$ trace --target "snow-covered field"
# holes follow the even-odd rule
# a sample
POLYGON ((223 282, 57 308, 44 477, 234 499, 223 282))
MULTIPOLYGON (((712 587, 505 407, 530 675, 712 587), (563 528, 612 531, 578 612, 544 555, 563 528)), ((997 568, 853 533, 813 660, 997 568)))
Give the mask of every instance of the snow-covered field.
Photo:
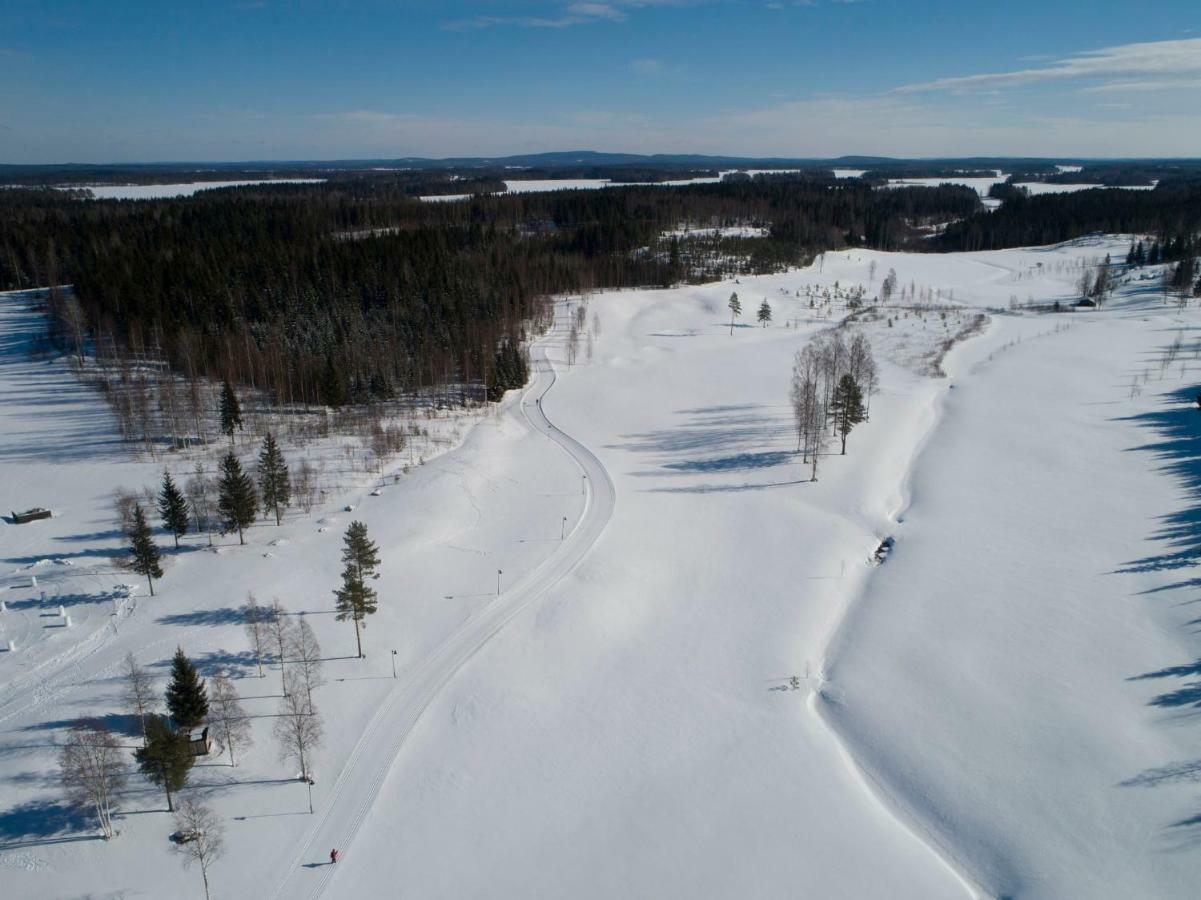
MULTIPOLYGON (((799 169, 753 169, 749 170, 724 170, 714 177, 702 177, 654 182, 615 182, 605 178, 597 179, 509 179, 505 181, 507 194, 546 192, 561 190, 588 190, 612 187, 645 186, 681 186, 695 184, 708 184, 720 182, 725 175, 742 172, 752 176, 764 174, 782 174, 799 172, 799 169)), ((463 194, 459 195, 434 195, 420 196, 421 200, 429 202, 452 201, 467 199, 474 195, 463 194)))
POLYGON ((106 185, 87 184, 63 186, 72 189, 86 188, 92 192, 94 199, 158 199, 191 196, 202 190, 276 183, 321 183, 326 179, 270 179, 227 181, 206 181, 172 184, 140 184, 106 185))
POLYGON ((806 270, 672 290, 594 294, 576 365, 566 365, 565 326, 581 299, 564 300, 556 329, 533 349, 534 382, 469 431, 458 446, 366 497, 368 484, 329 498, 320 511, 251 529, 245 549, 226 538, 219 554, 191 536, 152 600, 139 589, 115 616, 110 585, 137 580, 104 568, 118 544, 105 499, 112 486, 154 483, 162 463, 133 461, 111 437, 105 409, 57 362, 29 360, 20 351, 35 319, 20 298, 0 298, 1 506, 52 505, 53 521, 0 528, 7 605, 0 626, 24 629, 15 653, 0 653, 0 869, 14 897, 200 895, 199 877, 172 860, 160 793, 135 779, 120 802, 119 837, 107 844, 63 804, 54 783, 55 751, 74 718, 97 713, 127 732, 115 670, 129 649, 159 673, 180 643, 208 674, 229 669, 253 716, 257 746, 236 769, 212 759, 193 779, 226 823, 228 852, 211 873, 215 896, 607 897, 1190 897, 1201 868, 1196 833, 1195 639, 1190 635, 1196 440, 1201 431, 1187 388, 1195 377, 1197 312, 1166 307, 1149 282, 1131 281, 1104 311, 1055 315, 1007 312, 1026 303, 1071 302, 1082 261, 1126 254, 1126 238, 956 256, 830 252, 806 270), (856 322, 877 348, 883 385, 843 456, 825 456, 815 483, 797 456, 787 397, 792 354, 846 313, 844 297, 862 284, 870 298, 891 269, 907 297, 856 322), (316 702, 328 721, 310 817, 303 788, 277 763, 269 729, 281 673, 257 679, 236 611, 248 590, 307 614, 330 660, 316 702), (342 530, 353 517, 365 520, 383 555, 380 613, 369 622, 366 661, 352 660, 353 629, 330 616, 342 530), (52 611, 68 597, 80 625, 61 629, 27 581, 35 569, 52 611), (735 290, 746 312, 731 335, 726 300, 735 290), (887 535, 897 548, 880 569, 867 559, 887 535), (944 346, 983 311, 984 334, 944 346), (763 298, 774 308, 770 328, 752 321, 763 298), (337 867, 321 865, 334 845, 344 853, 337 867))
POLYGON ((1130 190, 1153 190, 1156 185, 1136 185, 1108 186, 1086 183, 1076 183, 1070 184, 1035 182, 1022 182, 1017 185, 1035 196, 1043 194, 1066 193, 1100 188, 1130 190))

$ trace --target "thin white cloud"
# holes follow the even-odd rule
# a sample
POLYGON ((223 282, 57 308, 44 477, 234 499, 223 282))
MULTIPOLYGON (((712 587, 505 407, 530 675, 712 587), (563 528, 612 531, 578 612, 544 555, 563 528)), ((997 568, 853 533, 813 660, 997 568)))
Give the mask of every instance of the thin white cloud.
POLYGON ((628 17, 628 10, 660 6, 688 6, 706 2, 706 0, 609 0, 605 2, 591 2, 587 0, 576 0, 558 6, 555 12, 545 15, 501 16, 476 16, 471 18, 444 22, 442 28, 449 30, 475 30, 500 26, 553 29, 608 22, 624 22, 628 17))
POLYGON ((663 72, 664 68, 663 64, 660 60, 652 58, 646 58, 632 60, 629 64, 628 68, 632 72, 639 75, 650 76, 657 75, 663 72))
POLYGON ((1138 83, 1148 86, 1158 81, 1165 87, 1177 86, 1183 76, 1201 76, 1201 39, 1133 43, 1078 53, 1055 61, 1050 65, 1007 72, 950 77, 898 87, 891 93, 916 93, 938 91, 971 91, 1010 88, 1048 82, 1090 81, 1138 83))

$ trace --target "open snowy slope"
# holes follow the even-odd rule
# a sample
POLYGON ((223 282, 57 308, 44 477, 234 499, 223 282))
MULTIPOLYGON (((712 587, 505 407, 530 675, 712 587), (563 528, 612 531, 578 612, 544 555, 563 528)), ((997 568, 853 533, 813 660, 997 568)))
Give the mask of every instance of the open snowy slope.
MULTIPOLYGON (((936 401, 946 384, 890 365, 870 423, 852 436, 849 457, 828 460, 816 485, 796 459, 786 399, 790 357, 807 335, 829 323, 809 310, 804 288, 867 278, 868 262, 956 292, 954 299, 1004 307, 1016 284, 1042 301, 1069 298, 1077 259, 1116 250, 1118 241, 1069 248, 919 259, 885 254, 829 254, 819 267, 786 275, 668 292, 625 292, 592 298, 601 326, 593 361, 566 370, 546 404, 552 419, 595 450, 617 486, 617 510, 601 541, 568 580, 483 650, 429 709, 354 845, 356 864, 339 869, 329 887, 333 896, 350 896, 387 884, 405 885, 421 896, 777 896, 794 892, 824 896, 968 896, 966 882, 877 800, 805 700, 817 686, 825 646, 845 605, 871 572, 865 562, 901 504, 908 465, 935 421, 936 401), (725 301, 733 289, 752 311, 764 295, 796 329, 727 328, 725 301), (785 689, 794 673, 807 685, 799 693, 785 689)), ((936 315, 919 324, 899 313, 892 329, 882 320, 866 325, 886 358, 906 359, 905 343, 934 345, 946 329, 936 315)), ((1013 335, 1054 332, 1062 319, 1015 318, 1013 335)))
POLYGON ((1195 586, 1197 453, 1201 416, 1196 407, 1197 315, 1141 309, 1075 318, 1071 330, 1026 341, 981 359, 983 346, 966 348, 957 359, 940 423, 912 478, 910 504, 897 531, 897 548, 848 618, 827 662, 821 706, 850 740, 857 758, 996 895, 1038 897, 1194 897, 1199 873, 1198 744, 1195 586), (1166 365, 1165 351, 1180 336, 1186 350, 1166 365))
POLYGON ((1125 253, 1126 240, 1097 238, 1059 247, 947 256, 832 252, 804 271, 668 291, 630 291, 592 296, 574 366, 564 335, 580 300, 564 301, 555 330, 534 350, 535 380, 448 452, 368 497, 365 488, 329 498, 322 511, 250 530, 247 545, 174 554, 159 597, 134 596, 112 617, 112 590, 130 577, 112 572, 105 496, 113 483, 151 484, 161 471, 106 444, 103 410, 58 364, 30 361, 16 349, 34 323, 22 305, 0 302, 0 388, 9 404, 0 464, 19 477, 11 505, 52 504, 61 515, 45 524, 0 529, 7 596, 21 602, 23 649, 0 660, 0 865, 19 896, 199 894, 199 882, 169 855, 161 796, 136 778, 122 800, 118 839, 106 844, 62 802, 53 781, 55 748, 76 716, 98 714, 131 735, 118 699, 117 664, 131 649, 158 674, 179 642, 207 673, 230 670, 254 720, 257 747, 236 769, 212 759, 193 779, 227 824, 229 852, 213 871, 214 896, 626 897, 760 897, 1179 896, 1199 867, 1189 843, 1189 786, 1157 768, 1189 758, 1190 719, 1175 719, 1193 671, 1184 601, 1188 583, 1187 507, 1189 419, 1159 396, 1182 387, 1180 353, 1160 378, 1159 353, 1196 314, 1169 311, 1142 281, 1127 286, 1111 311, 1054 316, 1006 312, 1029 303, 1071 302, 1082 263, 1125 253), (882 388, 842 456, 824 456, 816 483, 796 454, 787 392, 793 353, 847 314, 846 293, 862 285, 871 296, 891 269, 906 300, 858 318, 881 363, 882 388), (276 763, 270 729, 281 673, 257 679, 236 611, 248 590, 308 615, 329 657, 317 702, 327 721, 311 817, 302 785, 276 763), (365 634, 368 660, 351 660, 353 630, 330 615, 342 530, 353 517, 366 521, 384 556, 380 611, 365 634), (77 590, 80 625, 48 635, 26 567, 43 559, 51 604, 85 561, 95 582, 77 590), (898 550, 881 569, 867 563, 879 540, 895 534, 898 550), (731 335, 726 300, 735 290, 746 312, 731 335), (764 298, 774 309, 770 328, 747 324, 764 298), (63 455, 70 432, 94 442, 94 450, 63 455), (321 865, 334 845, 344 854, 336 867, 321 865), (39 415, 48 395, 65 415, 39 415), (77 546, 76 567, 54 564, 77 546))
POLYGON ((328 737, 316 760, 315 804, 326 807, 374 718, 446 637, 496 600, 497 569, 503 569, 506 589, 558 551, 562 521, 577 522, 584 505, 578 468, 558 447, 529 426, 516 398, 470 431, 457 451, 435 458, 369 497, 368 485, 329 500, 309 517, 291 513, 282 527, 256 525, 241 548, 235 536, 218 539, 217 553, 207 551, 203 537, 189 536, 181 553, 168 553, 166 576, 151 599, 137 578, 114 570, 107 560, 122 544, 112 524, 107 494, 116 485, 155 484, 161 463, 136 461, 115 445, 106 410, 89 390, 77 387, 64 364, 29 359, 24 351, 39 325, 23 297, 0 300, 0 326, 6 350, 0 361, 5 436, 4 507, 41 503, 56 509, 55 519, 24 526, 0 525, 5 612, 0 612, 0 628, 17 638, 17 651, 0 656, 0 866, 15 897, 132 894, 161 897, 164 885, 178 886, 179 895, 201 890, 181 870, 166 839, 172 827, 161 793, 135 778, 120 803, 117 840, 97 841, 90 820, 64 806, 56 781, 57 749, 75 718, 98 715, 133 746, 138 724, 122 709, 118 674, 121 660, 130 650, 161 679, 176 645, 183 646, 205 675, 229 672, 251 717, 257 746, 233 769, 220 757, 197 766, 192 782, 228 824, 229 855, 213 878, 218 896, 261 895, 289 872, 310 823, 304 786, 278 763, 270 726, 279 700, 280 672, 273 666, 260 681, 243 630, 239 608, 251 591, 265 604, 277 595, 295 615, 306 615, 324 648, 326 685, 315 692, 328 737), (381 607, 365 633, 366 661, 354 660, 354 630, 331 615, 343 530, 355 518, 365 522, 382 551, 381 607), (112 590, 124 581, 135 585, 121 616, 112 616, 112 590), (74 626, 62 629, 57 604, 69 607, 74 626), (392 648, 396 650, 397 679, 391 678, 392 648))

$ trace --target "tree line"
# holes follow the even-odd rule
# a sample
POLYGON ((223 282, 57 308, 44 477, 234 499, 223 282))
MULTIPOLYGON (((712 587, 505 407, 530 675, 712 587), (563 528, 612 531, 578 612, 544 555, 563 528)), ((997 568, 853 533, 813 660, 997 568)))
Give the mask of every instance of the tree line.
MULTIPOLYGON (((972 192, 957 188, 874 191, 869 185, 836 183, 827 178, 773 176, 723 183, 670 188, 648 186, 476 198, 468 202, 432 204, 413 200, 405 180, 361 177, 317 185, 281 184, 204 192, 193 197, 141 202, 78 200, 57 191, 17 190, 0 193, 0 286, 12 288, 71 283, 78 306, 61 313, 58 333, 72 348, 116 346, 145 356, 160 355, 179 373, 258 388, 277 403, 338 406, 452 381, 481 385, 487 392, 513 368, 500 355, 506 343, 517 345, 550 317, 547 297, 599 287, 667 285, 712 274, 692 264, 686 243, 649 252, 664 230, 691 222, 771 222, 769 237, 737 248, 746 269, 766 271, 803 260, 821 248, 866 244, 893 250, 920 220, 968 215, 978 203, 972 192)), ((710 240, 706 257, 721 256, 710 240)))
POLYGON ((1201 229, 1201 179, 1167 181, 1150 190, 1096 189, 1032 196, 1008 186, 1001 188, 1002 205, 997 210, 980 212, 950 224, 941 235, 930 240, 931 249, 947 251, 972 251, 1055 244, 1095 233, 1155 234, 1161 247, 1173 246, 1186 238, 1193 238, 1201 229))

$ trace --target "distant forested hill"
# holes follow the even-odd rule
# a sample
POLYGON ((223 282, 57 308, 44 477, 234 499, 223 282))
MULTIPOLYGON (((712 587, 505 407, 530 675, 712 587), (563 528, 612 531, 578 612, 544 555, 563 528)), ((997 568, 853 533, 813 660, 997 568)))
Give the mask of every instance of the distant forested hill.
POLYGON ((99 345, 161 350, 179 371, 255 384, 282 402, 341 404, 453 380, 490 383, 500 347, 525 338, 531 324, 546 316, 548 296, 602 287, 655 286, 777 269, 805 261, 817 252, 849 246, 927 250, 974 249, 1056 242, 1094 231, 1195 232, 1201 220, 1201 187, 1181 180, 1150 191, 1094 191, 1029 198, 1014 195, 997 212, 983 213, 976 193, 963 187, 881 189, 859 179, 835 180, 826 174, 774 175, 679 187, 631 186, 545 193, 483 195, 453 203, 420 203, 413 193, 488 189, 493 175, 456 182, 444 173, 353 174, 320 184, 279 184, 211 191, 187 198, 147 201, 84 201, 57 190, 0 189, 0 288, 73 282, 86 328, 99 345), (937 241, 925 236, 950 223, 937 241))

